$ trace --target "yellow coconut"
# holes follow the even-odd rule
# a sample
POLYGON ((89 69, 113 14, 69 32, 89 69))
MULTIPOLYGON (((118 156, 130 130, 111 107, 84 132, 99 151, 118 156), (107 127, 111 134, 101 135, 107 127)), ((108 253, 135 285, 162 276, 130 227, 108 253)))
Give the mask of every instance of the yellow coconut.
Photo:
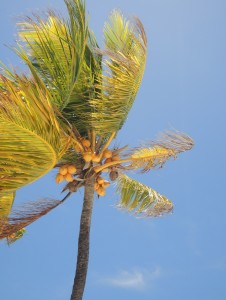
POLYGON ((106 163, 112 162, 112 158, 108 158, 103 162, 106 163))
POLYGON ((103 187, 99 187, 97 190, 97 194, 100 196, 105 196, 106 192, 104 188, 103 187))
POLYGON ((101 159, 100 156, 99 156, 95 154, 93 154, 92 159, 93 162, 100 162, 101 159))
POLYGON ((77 145, 75 145, 74 148, 76 152, 80 153, 81 152, 81 148, 77 145))
POLYGON ((59 170, 59 173, 62 175, 66 175, 68 173, 67 166, 63 165, 65 166, 61 166, 59 170))
POLYGON ((87 139, 83 139, 81 142, 83 146, 87 148, 91 146, 91 144, 89 140, 87 139))
POLYGON ((112 153, 109 149, 105 149, 107 150, 104 150, 103 155, 104 158, 111 158, 112 157, 112 153))
POLYGON ((94 189, 97 190, 100 186, 97 181, 96 183, 95 181, 94 185, 94 189))
POLYGON ((77 170, 75 166, 73 165, 71 165, 67 167, 67 170, 69 174, 75 174, 77 170))
POLYGON ((83 158, 85 161, 86 162, 90 162, 92 159, 92 153, 90 152, 84 152, 83 157, 83 158))
POLYGON ((55 179, 57 184, 59 184, 64 180, 64 176, 61 174, 59 173, 57 174, 55 179))
POLYGON ((121 158, 117 155, 116 155, 112 157, 112 161, 119 161, 120 159, 121 158))
POLYGON ((72 175, 73 174, 67 173, 64 177, 65 180, 69 182, 72 182, 74 179, 72 175))
POLYGON ((104 183, 104 179, 102 177, 98 177, 97 180, 98 184, 101 185, 104 183))
POLYGON ((102 185, 103 188, 107 188, 110 184, 110 182, 106 181, 104 181, 104 183, 102 185))

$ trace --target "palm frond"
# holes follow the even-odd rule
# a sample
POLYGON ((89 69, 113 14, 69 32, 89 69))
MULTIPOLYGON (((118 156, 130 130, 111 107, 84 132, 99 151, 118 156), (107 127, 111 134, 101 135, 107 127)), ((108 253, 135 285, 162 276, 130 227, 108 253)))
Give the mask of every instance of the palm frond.
POLYGON ((0 239, 8 238, 9 240, 11 239, 15 239, 20 232, 26 227, 38 219, 45 215, 60 204, 64 202, 63 201, 55 200, 44 199, 42 200, 25 204, 20 207, 13 209, 10 215, 7 220, 8 221, 4 223, 0 232, 0 239))
POLYGON ((157 217, 167 213, 171 212, 173 208, 173 203, 164 196, 160 195, 159 193, 147 186, 125 175, 121 174, 118 179, 117 184, 117 191, 120 193, 121 199, 118 205, 118 207, 128 211, 139 215, 145 217, 157 217))
POLYGON ((110 21, 106 24, 104 30, 106 49, 98 52, 104 56, 103 63, 103 73, 98 79, 96 86, 96 97, 90 100, 90 104, 93 108, 90 120, 90 127, 94 128, 96 132, 103 135, 109 132, 115 131, 117 132, 123 125, 134 101, 142 79, 145 67, 146 59, 146 45, 147 43, 145 33, 141 22, 137 19, 133 22, 129 21, 125 18, 119 12, 115 11, 110 17, 110 21))
POLYGON ((3 227, 5 222, 7 222, 7 219, 11 211, 12 206, 14 201, 15 195, 15 193, 0 193, 0 233, 2 228, 3 227))
POLYGON ((23 237, 26 231, 26 230, 27 229, 23 228, 14 233, 9 236, 7 236, 7 244, 10 245, 23 237))
POLYGON ((98 135, 106 136, 109 132, 118 131, 122 126, 133 103, 143 76, 146 58, 146 36, 141 22, 137 19, 132 22, 128 21, 118 12, 114 12, 104 30, 106 49, 100 52, 94 34, 89 30, 85 16, 85 8, 83 2, 79 0, 66 0, 70 21, 68 22, 51 12, 45 21, 38 17, 34 20, 30 18, 20 24, 20 35, 25 42, 25 50, 21 45, 17 52, 29 67, 35 78, 40 74, 43 80, 55 96, 53 100, 65 118, 83 135, 89 129, 94 129, 98 135))
POLYGON ((149 171, 151 169, 158 167, 162 167, 167 160, 171 158, 176 158, 179 153, 189 150, 193 147, 193 140, 188 136, 180 132, 171 132, 169 131, 164 133, 155 141, 149 143, 149 145, 133 149, 132 150, 129 155, 130 155, 131 163, 130 168, 135 169, 142 169, 143 172, 149 171))
POLYGON ((87 128, 87 115, 92 109, 89 105, 89 99, 94 97, 95 91, 95 83, 97 74, 101 73, 101 57, 95 53, 93 49, 98 47, 94 34, 88 28, 85 13, 85 6, 82 0, 65 0, 67 7, 69 16, 69 20, 65 20, 53 12, 49 12, 46 20, 41 19, 40 17, 30 18, 23 22, 19 23, 20 35, 25 44, 25 49, 22 44, 16 51, 29 67, 35 79, 40 75, 54 96, 52 100, 64 117, 83 135, 87 128), (86 115, 85 119, 81 119, 81 113, 86 115))
POLYGON ((67 6, 70 18, 68 22, 53 13, 55 12, 49 12, 46 21, 37 16, 33 18, 27 18, 25 21, 18 23, 19 30, 19 34, 26 47, 19 47, 17 52, 30 68, 33 74, 37 71, 48 85, 54 89, 60 96, 57 104, 59 109, 63 110, 69 100, 69 96, 82 67, 84 53, 86 45, 87 25, 86 26, 84 6, 81 0, 77 1, 67 0, 65 2, 67 6), (27 54, 27 49, 30 52, 27 54))
POLYGON ((0 191, 6 192, 15 190, 22 186, 32 182, 50 171, 65 152, 67 148, 68 138, 64 132, 60 129, 51 104, 49 100, 49 94, 47 89, 38 85, 35 81, 29 80, 25 77, 15 76, 15 82, 3 76, 0 77, 2 85, 0 92, 0 191))

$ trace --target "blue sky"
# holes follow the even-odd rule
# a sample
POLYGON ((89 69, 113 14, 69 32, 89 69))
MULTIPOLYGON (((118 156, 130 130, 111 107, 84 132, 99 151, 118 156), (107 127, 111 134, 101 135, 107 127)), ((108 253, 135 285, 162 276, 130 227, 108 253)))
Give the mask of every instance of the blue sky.
MULTIPOLYGON (((113 8, 119 8, 127 15, 137 15, 143 21, 149 42, 146 72, 139 92, 126 124, 118 136, 119 145, 128 144, 133 146, 156 137, 158 133, 166 129, 174 128, 187 133, 194 138, 196 145, 192 151, 180 155, 177 160, 167 163, 163 169, 145 174, 133 174, 135 178, 152 187, 173 201, 175 205, 174 213, 158 219, 138 219, 114 208, 118 196, 110 188, 105 198, 96 199, 92 223, 90 264, 84 300, 95 299, 102 300, 129 299, 156 300, 171 299, 175 300, 188 299, 222 300, 226 299, 226 243, 225 236, 226 220, 225 215, 226 207, 225 162, 226 144, 225 140, 226 86, 226 21, 225 16, 226 2, 218 0, 144 0, 136 1, 130 0, 95 1, 87 0, 87 9, 90 14, 90 23, 100 42, 102 37, 102 25, 113 8)), ((74 197, 29 227, 25 237, 9 248, 4 243, 0 244, 0 294, 2 299, 7 300, 17 299, 22 300, 60 300, 69 299, 74 275, 78 232, 82 198, 82 192, 78 192, 74 197)), ((4 62, 21 68, 21 62, 3 44, 12 45, 15 39, 15 24, 18 16, 50 7, 60 11, 64 10, 63 0, 49 1, 8 0, 1 4, 0 58, 4 62)), ((40 180, 20 190, 17 196, 16 203, 39 199, 44 196, 57 198, 61 197, 59 188, 54 183, 55 172, 51 172, 40 180)))

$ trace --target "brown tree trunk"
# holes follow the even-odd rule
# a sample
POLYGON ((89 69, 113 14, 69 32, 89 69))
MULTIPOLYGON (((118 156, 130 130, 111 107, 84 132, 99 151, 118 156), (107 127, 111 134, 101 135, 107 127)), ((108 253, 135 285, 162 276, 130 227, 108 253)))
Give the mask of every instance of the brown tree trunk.
POLYGON ((82 213, 80 223, 80 229, 78 245, 77 263, 76 270, 71 298, 71 300, 82 300, 84 291, 87 273, 88 267, 89 251, 90 229, 92 211, 93 207, 94 193, 94 178, 92 178, 87 180, 85 186, 84 199, 82 213))

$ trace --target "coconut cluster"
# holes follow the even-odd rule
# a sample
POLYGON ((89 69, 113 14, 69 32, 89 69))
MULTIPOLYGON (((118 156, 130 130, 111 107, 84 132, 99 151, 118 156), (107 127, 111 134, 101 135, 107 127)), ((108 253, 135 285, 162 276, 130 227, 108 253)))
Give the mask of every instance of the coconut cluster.
POLYGON ((84 152, 82 154, 83 158, 86 163, 89 162, 93 161, 94 162, 100 162, 100 158, 92 151, 91 146, 91 142, 87 139, 82 139, 81 143, 84 149, 84 152))
MULTIPOLYGON (((112 151, 107 148, 101 151, 95 152, 95 148, 88 139, 84 138, 80 138, 80 143, 74 146, 76 151, 79 152, 82 158, 85 163, 84 170, 92 168, 92 172, 90 174, 96 173, 96 179, 94 188, 96 192, 99 196, 104 196, 106 192, 105 190, 111 183, 99 176, 105 167, 105 171, 109 172, 110 179, 113 181, 117 179, 118 175, 118 171, 116 165, 120 158, 117 151, 112 151), (115 162, 112 166, 111 162, 115 162)), ((76 167, 74 164, 65 164, 60 167, 57 175, 56 176, 56 181, 58 184, 65 180, 68 182, 73 182, 75 174, 79 175, 76 167)), ((78 168, 80 171, 81 166, 78 168)))
POLYGON ((113 155, 113 154, 110 150, 106 149, 104 152, 104 153, 103 157, 106 158, 104 162, 105 163, 113 162, 115 161, 119 161, 120 159, 119 155, 113 155))
POLYGON ((105 190, 110 184, 111 183, 105 180, 100 176, 99 175, 96 179, 96 181, 94 185, 94 188, 98 195, 101 196, 105 196, 106 192, 105 190))
POLYGON ((119 160, 121 158, 117 155, 113 155, 112 151, 106 148, 102 154, 97 154, 91 150, 90 145, 91 147, 91 144, 89 140, 85 139, 81 142, 85 150, 83 153, 83 158, 85 162, 94 162, 98 163, 104 159, 105 159, 104 163, 115 161, 119 160))
POLYGON ((64 180, 66 180, 68 182, 72 182, 74 180, 73 176, 76 172, 77 170, 75 166, 76 165, 64 165, 59 168, 59 172, 56 176, 56 183, 59 184, 64 180))

